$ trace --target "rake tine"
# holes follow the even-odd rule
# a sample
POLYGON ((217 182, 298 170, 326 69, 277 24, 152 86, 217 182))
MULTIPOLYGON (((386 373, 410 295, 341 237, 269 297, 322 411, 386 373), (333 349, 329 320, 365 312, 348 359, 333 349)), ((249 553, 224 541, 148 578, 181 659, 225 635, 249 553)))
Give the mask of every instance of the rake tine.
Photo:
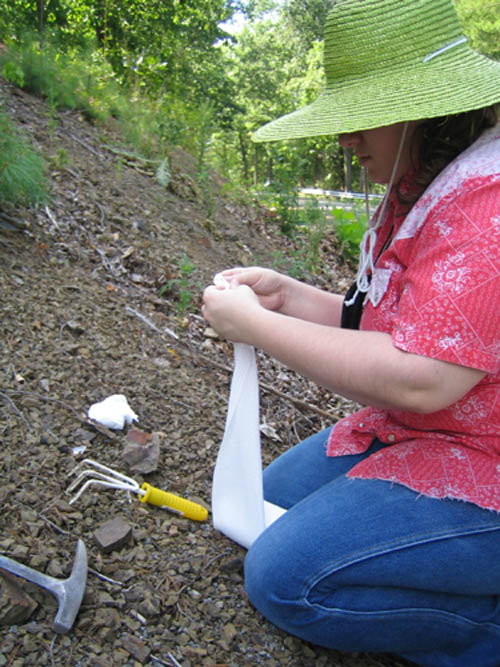
POLYGON ((127 483, 135 489, 139 489, 139 485, 134 479, 106 466, 95 461, 91 459, 85 459, 69 474, 73 474, 76 470, 76 469, 81 468, 85 464, 95 467, 99 470, 103 471, 109 475, 113 478, 120 480, 127 483))
MULTIPOLYGON (((68 502, 71 506, 85 491, 89 486, 93 485, 97 485, 102 486, 108 488, 123 490, 129 492, 136 489, 131 489, 129 485, 124 484, 118 481, 106 481, 93 478, 95 479, 90 479, 86 482, 83 485, 73 498, 68 502)), ((130 496, 129 499, 130 502, 130 496)))
POLYGON ((75 480, 70 484, 66 490, 66 493, 71 493, 80 483, 85 477, 91 477, 97 480, 98 479, 114 483, 120 481, 116 479, 93 470, 88 469, 81 472, 75 480))

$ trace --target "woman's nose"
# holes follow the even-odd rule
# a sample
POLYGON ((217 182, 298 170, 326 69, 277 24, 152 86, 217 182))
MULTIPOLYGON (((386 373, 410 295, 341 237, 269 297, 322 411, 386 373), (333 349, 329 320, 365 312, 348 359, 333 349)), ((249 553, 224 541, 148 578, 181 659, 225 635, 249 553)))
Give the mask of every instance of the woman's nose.
POLYGON ((339 143, 342 148, 351 148, 358 144, 360 140, 361 136, 359 132, 355 132, 351 133, 345 133, 339 135, 339 143))

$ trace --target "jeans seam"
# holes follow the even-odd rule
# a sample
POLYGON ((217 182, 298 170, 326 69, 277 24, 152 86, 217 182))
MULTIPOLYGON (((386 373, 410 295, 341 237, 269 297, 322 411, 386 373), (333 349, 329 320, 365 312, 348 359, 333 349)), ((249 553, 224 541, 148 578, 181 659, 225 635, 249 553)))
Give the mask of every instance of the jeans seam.
POLYGON ((473 620, 455 612, 432 608, 414 607, 402 607, 398 609, 373 611, 358 611, 346 609, 339 607, 326 607, 316 603, 312 603, 304 599, 305 604, 311 608, 320 609, 330 614, 337 613, 346 616, 370 617, 399 616, 404 616, 409 614, 416 615, 421 615, 427 618, 431 615, 443 618, 448 618, 454 622, 459 622, 465 625, 476 627, 487 627, 496 633, 500 635, 500 625, 492 621, 485 621, 481 622, 473 620))
POLYGON ((493 531, 495 532, 500 530, 500 526, 497 527, 489 526, 482 529, 475 527, 468 530, 458 529, 455 531, 438 532, 432 535, 428 534, 426 538, 422 539, 424 535, 413 536, 408 540, 403 543, 401 540, 393 540, 377 544, 377 548, 372 550, 360 550, 352 555, 348 561, 339 559, 332 561, 319 572, 315 572, 308 580, 304 581, 302 597, 306 600, 313 588, 322 580, 326 577, 343 570, 355 564, 393 552, 400 551, 413 547, 456 537, 461 537, 493 531))

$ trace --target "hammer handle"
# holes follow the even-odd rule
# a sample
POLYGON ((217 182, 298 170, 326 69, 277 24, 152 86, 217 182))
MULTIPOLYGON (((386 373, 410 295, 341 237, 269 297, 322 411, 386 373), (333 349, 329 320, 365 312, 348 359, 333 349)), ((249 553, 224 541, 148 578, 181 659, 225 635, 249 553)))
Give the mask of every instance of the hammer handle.
POLYGON ((199 504, 180 497, 176 495, 152 486, 145 482, 140 488, 146 493, 139 495, 140 501, 145 502, 160 507, 166 507, 186 517, 194 520, 203 521, 207 518, 208 513, 206 508, 199 504))
POLYGON ((57 596, 62 592, 62 584, 56 579, 35 570, 19 562, 5 556, 0 556, 0 569, 4 570, 10 573, 22 578, 43 588, 57 596))

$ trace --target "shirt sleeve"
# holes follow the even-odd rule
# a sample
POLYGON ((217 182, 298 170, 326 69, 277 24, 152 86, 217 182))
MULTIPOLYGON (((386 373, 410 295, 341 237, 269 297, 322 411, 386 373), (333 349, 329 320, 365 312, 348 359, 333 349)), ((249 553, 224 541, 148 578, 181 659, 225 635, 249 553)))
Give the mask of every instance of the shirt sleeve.
POLYGON ((493 373, 500 371, 500 214, 498 204, 500 200, 500 179, 461 194, 443 208, 431 214, 412 241, 407 268, 399 278, 399 302, 393 323, 392 335, 395 346, 405 351, 493 373))

